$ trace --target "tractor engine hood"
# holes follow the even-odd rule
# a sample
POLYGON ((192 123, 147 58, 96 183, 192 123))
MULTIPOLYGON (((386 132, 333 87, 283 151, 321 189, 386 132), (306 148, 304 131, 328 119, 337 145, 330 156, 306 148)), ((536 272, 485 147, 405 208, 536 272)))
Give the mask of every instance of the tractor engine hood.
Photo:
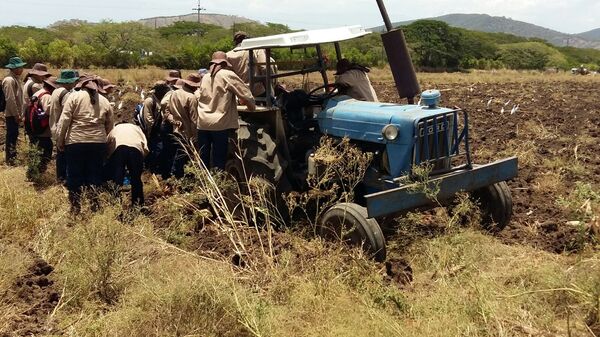
POLYGON ((322 133, 336 137, 347 137, 354 140, 384 144, 411 145, 414 140, 414 126, 416 121, 426 117, 453 111, 446 108, 431 108, 415 105, 404 105, 385 103, 359 101, 346 96, 337 96, 328 101, 324 110, 319 113, 317 117, 320 129, 322 133), (398 137, 393 141, 386 140, 382 134, 384 127, 391 124, 396 126, 399 131, 398 137))

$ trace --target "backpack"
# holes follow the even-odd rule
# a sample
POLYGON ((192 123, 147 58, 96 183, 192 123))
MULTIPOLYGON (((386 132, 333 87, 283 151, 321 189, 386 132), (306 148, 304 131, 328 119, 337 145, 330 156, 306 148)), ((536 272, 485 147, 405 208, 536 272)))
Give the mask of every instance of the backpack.
POLYGON ((42 97, 49 94, 46 90, 38 97, 32 95, 30 103, 26 112, 24 124, 26 130, 28 134, 36 136, 41 134, 45 132, 49 126, 49 113, 45 111, 42 105, 41 100, 42 97))
POLYGON ((143 104, 141 103, 136 105, 134 113, 134 120, 135 124, 139 126, 145 134, 151 137, 155 136, 158 132, 162 123, 162 115, 160 109, 158 109, 158 105, 156 97, 152 97, 153 101, 153 111, 154 125, 147 125, 143 115, 143 104))

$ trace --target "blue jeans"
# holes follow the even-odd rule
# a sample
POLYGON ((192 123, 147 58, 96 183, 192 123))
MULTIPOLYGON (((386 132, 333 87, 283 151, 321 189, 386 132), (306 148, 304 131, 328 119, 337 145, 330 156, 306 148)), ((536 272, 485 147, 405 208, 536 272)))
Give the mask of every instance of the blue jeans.
POLYGON ((185 146, 185 142, 182 137, 173 132, 173 126, 166 122, 161 129, 161 136, 163 147, 160 157, 159 170, 163 179, 167 179, 174 175, 177 178, 182 178, 184 175, 184 170, 185 166, 189 161, 190 159, 185 146))
POLYGON ((235 129, 227 129, 229 130, 215 131, 198 130, 198 143, 197 145, 199 149, 201 159, 207 168, 217 168, 223 170, 225 169, 228 153, 228 148, 230 136, 235 129), (211 163, 211 153, 212 155, 212 166, 211 163))
POLYGON ((17 155, 17 144, 19 132, 19 125, 17 121, 16 117, 6 117, 6 132, 5 151, 6 157, 5 155, 7 165, 14 165, 17 163, 15 162, 17 155))
POLYGON ((103 169, 104 160, 106 153, 107 147, 105 143, 78 143, 65 146, 65 153, 67 165, 67 187, 69 191, 69 198, 71 203, 72 211, 79 212, 81 205, 81 193, 83 188, 87 187, 96 188, 101 186, 104 181, 104 173, 103 169))
POLYGON ((56 162, 56 169, 57 179, 60 183, 66 181, 67 177, 67 169, 66 156, 64 151, 58 151, 57 149, 56 162))

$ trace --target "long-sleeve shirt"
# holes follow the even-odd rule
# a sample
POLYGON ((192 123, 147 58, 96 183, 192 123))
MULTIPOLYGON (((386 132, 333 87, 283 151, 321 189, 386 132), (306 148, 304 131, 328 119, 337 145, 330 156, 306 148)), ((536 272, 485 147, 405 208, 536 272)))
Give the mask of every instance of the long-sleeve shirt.
POLYGON ((238 115, 236 97, 243 99, 253 110, 254 106, 254 99, 249 87, 233 71, 226 69, 222 69, 212 78, 210 74, 205 75, 201 83, 197 126, 198 130, 219 131, 239 128, 238 115))
POLYGON ((108 152, 108 156, 111 156, 116 149, 120 146, 126 146, 134 148, 138 150, 145 156, 149 153, 147 142, 147 139, 140 127, 136 125, 128 123, 123 123, 115 126, 110 132, 107 137, 108 152))
MULTIPOLYGON (((36 91, 33 96, 37 97, 39 100, 42 109, 48 114, 51 108, 52 94, 47 91, 48 90, 43 89, 36 91)), ((49 126, 44 132, 36 136, 39 137, 46 138, 50 138, 51 136, 51 129, 49 126)))
POLYGON ((19 77, 15 75, 11 72, 9 75, 4 78, 2 82, 2 86, 6 101, 6 107, 4 112, 6 117, 20 117, 23 111, 23 93, 19 77))
POLYGON ((144 99, 142 113, 143 113, 143 117, 146 127, 148 133, 147 136, 150 136, 150 132, 153 128, 156 121, 157 112, 159 112, 161 107, 160 103, 154 94, 144 99))
MULTIPOLYGON (((226 53, 228 61, 232 64, 232 69, 242 80, 245 84, 250 85, 250 52, 246 50, 242 51, 234 51, 232 50, 226 53)), ((255 64, 254 71, 255 76, 258 75, 264 75, 266 72, 266 54, 264 50, 260 49, 254 51, 254 60, 255 64)), ((265 90, 265 85, 259 82, 254 84, 254 85, 251 89, 254 96, 258 96, 264 94, 265 90)))
POLYGON ((63 109, 68 98, 70 94, 70 91, 63 87, 61 87, 54 90, 51 97, 50 112, 49 110, 50 116, 49 124, 53 139, 56 141, 57 133, 57 125, 62 113, 63 109))
POLYGON ((71 94, 66 102, 57 127, 57 146, 59 149, 67 145, 79 143, 106 143, 108 133, 114 128, 113 112, 112 108, 108 100, 101 95, 95 94, 96 103, 92 105, 90 95, 87 90, 82 89, 71 94))
POLYGON ((366 73, 363 71, 356 69, 351 69, 340 75, 336 76, 336 83, 340 84, 347 87, 347 95, 357 100, 366 101, 379 102, 375 91, 366 73))
POLYGON ((174 133, 182 136, 187 140, 193 140, 197 135, 196 126, 198 115, 198 101, 194 94, 184 89, 180 89, 172 92, 169 102, 169 112, 172 119, 174 133))

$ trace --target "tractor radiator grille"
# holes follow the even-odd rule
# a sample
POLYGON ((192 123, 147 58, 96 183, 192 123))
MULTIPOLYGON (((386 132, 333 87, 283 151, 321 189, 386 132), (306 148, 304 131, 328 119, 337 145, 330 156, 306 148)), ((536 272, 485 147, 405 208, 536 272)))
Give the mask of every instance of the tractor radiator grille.
POLYGON ((454 111, 440 114, 421 119, 415 122, 414 137, 415 137, 413 153, 413 166, 424 165, 432 165, 432 174, 451 171, 471 166, 468 131, 468 117, 467 113, 461 110, 454 111), (453 167, 453 162, 457 162, 459 157, 463 159, 460 166, 453 167))

